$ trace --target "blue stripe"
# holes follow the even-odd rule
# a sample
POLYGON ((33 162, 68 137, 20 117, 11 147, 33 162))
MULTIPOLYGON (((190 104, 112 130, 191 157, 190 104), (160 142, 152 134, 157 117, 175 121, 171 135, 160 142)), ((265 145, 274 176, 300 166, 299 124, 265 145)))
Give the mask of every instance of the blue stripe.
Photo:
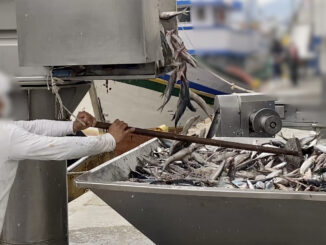
POLYGON ((177 0, 177 5, 183 5, 200 6, 215 6, 226 7, 230 7, 235 10, 240 10, 244 7, 243 6, 242 2, 238 1, 235 1, 230 4, 225 2, 221 0, 207 1, 197 1, 183 0, 179 0, 178 2, 177 0))
POLYGON ((199 26, 180 26, 179 25, 178 30, 182 31, 183 30, 210 30, 223 29, 228 30, 233 32, 243 34, 250 35, 255 32, 251 31, 253 30, 238 30, 226 25, 221 25, 215 24, 217 25, 199 26))
POLYGON ((177 1, 177 5, 190 5, 191 3, 191 1, 177 1))
POLYGON ((232 57, 245 58, 253 54, 255 52, 237 52, 229 50, 188 50, 188 52, 192 55, 196 55, 201 56, 206 55, 223 56, 228 56, 232 57))
POLYGON ((191 30, 195 28, 192 26, 181 26, 183 27, 178 27, 178 30, 191 30))
MULTIPOLYGON (((227 94, 221 91, 210 88, 194 82, 189 81, 190 88, 203 92, 215 95, 222 95, 227 94)), ((167 74, 165 75, 158 77, 162 79, 168 81, 170 77, 171 76, 167 74)), ((180 81, 178 81, 177 84, 180 84, 180 81)))

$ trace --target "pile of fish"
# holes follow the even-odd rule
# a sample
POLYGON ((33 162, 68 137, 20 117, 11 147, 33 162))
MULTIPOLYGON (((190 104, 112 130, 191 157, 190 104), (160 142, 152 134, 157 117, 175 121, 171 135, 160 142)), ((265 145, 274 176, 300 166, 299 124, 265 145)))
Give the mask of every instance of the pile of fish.
MULTIPOLYGON (((178 81, 180 81, 180 91, 177 109, 172 120, 175 120, 175 126, 177 127, 179 121, 187 108, 196 113, 196 109, 191 102, 194 101, 205 113, 210 118, 206 102, 199 96, 190 90, 189 83, 187 76, 187 66, 188 64, 195 68, 198 67, 194 59, 188 52, 182 40, 178 34, 176 30, 162 30, 161 35, 162 44, 164 56, 171 56, 172 58, 175 69, 172 72, 165 90, 162 96, 164 100, 162 106, 158 110, 162 111, 169 101, 172 95, 173 89, 178 81)), ((172 18, 176 18, 178 15, 187 13, 187 9, 183 11, 175 12, 164 12, 159 15, 162 20, 168 20, 172 18)))
MULTIPOLYGON (((188 144, 177 142, 162 141, 160 146, 148 155, 139 157, 137 166, 135 170, 130 171, 130 181, 153 184, 192 186, 219 187, 238 189, 246 189, 294 191, 326 191, 326 146, 317 144, 318 135, 316 134, 299 140, 304 154, 301 165, 295 167, 288 162, 285 156, 266 153, 251 152, 244 150, 238 150, 194 144, 188 144)), ((264 146, 284 148, 287 140, 272 140, 264 146)), ((200 137, 206 132, 202 131, 200 137)))

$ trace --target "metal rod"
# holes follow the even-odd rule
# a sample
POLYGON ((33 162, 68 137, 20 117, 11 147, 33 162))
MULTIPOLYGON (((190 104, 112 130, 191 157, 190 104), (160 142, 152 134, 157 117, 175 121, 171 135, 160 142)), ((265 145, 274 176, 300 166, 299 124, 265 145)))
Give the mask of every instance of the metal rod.
MULTIPOLYGON (((178 135, 178 134, 162 132, 138 128, 135 128, 134 134, 153 137, 168 139, 180 141, 205 145, 209 145, 236 149, 240 149, 252 151, 271 153, 285 155, 301 156, 301 152, 284 149, 267 147, 256 145, 246 144, 226 141, 201 138, 190 136, 178 135)), ((110 123, 98 122, 97 121, 96 128, 104 129, 108 129, 111 125, 110 123)))

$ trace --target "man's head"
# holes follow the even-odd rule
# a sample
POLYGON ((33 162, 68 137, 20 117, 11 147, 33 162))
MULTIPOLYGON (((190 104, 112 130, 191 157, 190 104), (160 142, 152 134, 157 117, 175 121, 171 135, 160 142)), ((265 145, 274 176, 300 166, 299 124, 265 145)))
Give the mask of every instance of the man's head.
POLYGON ((9 94, 11 90, 11 83, 10 78, 6 75, 0 72, 0 118, 8 117, 11 107, 9 96, 9 94))

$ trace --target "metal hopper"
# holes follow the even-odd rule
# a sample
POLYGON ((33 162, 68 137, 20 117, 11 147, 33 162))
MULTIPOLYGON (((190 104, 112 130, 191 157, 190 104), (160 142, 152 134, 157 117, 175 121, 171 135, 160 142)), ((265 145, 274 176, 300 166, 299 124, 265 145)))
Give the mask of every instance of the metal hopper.
POLYGON ((280 244, 284 245, 291 244, 295 245, 306 244, 326 244, 326 234, 324 230, 324 222, 326 218, 326 195, 322 193, 315 193, 268 191, 249 191, 214 188, 184 187, 153 185, 125 182, 128 178, 129 170, 134 168, 137 164, 136 157, 146 154, 159 145, 157 139, 154 139, 118 157, 79 177, 76 182, 77 186, 89 188, 102 199, 154 242, 158 244, 210 244, 233 245, 246 244, 251 245, 256 244, 273 245, 280 244))

